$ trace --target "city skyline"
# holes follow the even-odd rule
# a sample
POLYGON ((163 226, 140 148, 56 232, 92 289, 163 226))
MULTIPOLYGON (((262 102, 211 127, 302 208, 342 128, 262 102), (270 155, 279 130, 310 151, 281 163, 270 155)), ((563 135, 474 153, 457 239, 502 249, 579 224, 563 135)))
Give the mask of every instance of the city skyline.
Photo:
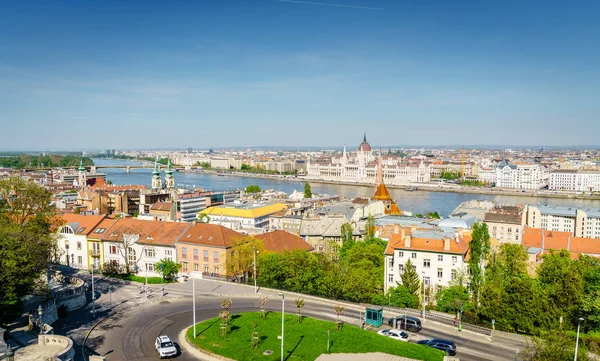
POLYGON ((448 4, 443 2, 343 1, 218 1, 208 0, 170 5, 155 1, 84 3, 34 1, 7 5, 0 17, 0 97, 5 101, 0 110, 0 126, 11 136, 3 138, 2 150, 49 149, 163 149, 255 147, 307 147, 326 148, 358 145, 364 130, 375 149, 381 144, 419 144, 425 147, 458 145, 466 148, 474 145, 536 147, 595 147, 600 126, 596 119, 600 106, 596 99, 600 91, 599 50, 592 45, 600 32, 594 16, 600 4, 589 1, 578 2, 579 6, 553 1, 448 4))

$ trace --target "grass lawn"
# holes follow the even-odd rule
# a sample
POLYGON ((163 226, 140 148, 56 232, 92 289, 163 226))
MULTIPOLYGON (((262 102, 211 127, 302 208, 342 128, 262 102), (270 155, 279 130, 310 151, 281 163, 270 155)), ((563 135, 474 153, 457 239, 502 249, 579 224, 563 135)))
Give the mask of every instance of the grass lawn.
MULTIPOLYGON (((286 361, 296 360, 309 361, 315 360, 321 353, 327 353, 327 330, 331 330, 330 334, 331 346, 329 353, 354 353, 381 352, 421 360, 434 361, 443 359, 444 353, 426 346, 408 343, 388 338, 352 325, 344 325, 341 331, 335 331, 335 322, 325 321, 304 317, 301 323, 296 323, 296 314, 285 314, 285 339, 284 352, 286 361)), ((228 334, 224 340, 220 335, 220 318, 215 318, 196 324, 197 337, 193 339, 193 326, 187 332, 188 340, 202 349, 220 355, 239 361, 262 360, 280 360, 281 341, 277 338, 281 331, 281 313, 269 312, 266 319, 260 319, 260 312, 234 314, 228 326, 228 334), (252 324, 257 322, 257 330, 260 342, 257 348, 251 348, 252 324), (268 356, 262 354, 266 350, 273 350, 272 354, 268 356)))

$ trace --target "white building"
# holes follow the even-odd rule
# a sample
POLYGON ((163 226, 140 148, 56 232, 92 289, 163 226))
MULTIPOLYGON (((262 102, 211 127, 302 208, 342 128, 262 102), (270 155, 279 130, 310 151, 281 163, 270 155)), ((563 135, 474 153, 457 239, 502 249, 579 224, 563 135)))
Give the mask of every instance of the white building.
MULTIPOLYGON (((317 179, 356 182, 366 182, 375 183, 377 174, 377 161, 365 136, 356 153, 347 153, 345 145, 341 156, 335 156, 329 159, 307 163, 307 177, 317 179)), ((430 181, 431 175, 430 165, 426 165, 422 161, 417 164, 413 163, 403 163, 402 158, 398 156, 389 155, 381 157, 383 177, 383 183, 399 185, 414 183, 425 183, 430 181)))
POLYGON ((487 211, 484 217, 484 220, 488 227, 488 231, 491 238, 497 239, 501 243, 507 243, 522 244, 522 234, 525 223, 526 213, 523 206, 519 205, 498 205, 500 206, 495 206, 487 211))
POLYGON ((567 232, 572 234, 576 237, 585 238, 600 238, 600 209, 583 209, 575 207, 561 206, 537 205, 529 205, 527 208, 527 215, 526 222, 528 227, 552 231, 567 232))
POLYGON ((499 163, 496 169, 496 187, 504 188, 527 189, 537 190, 547 185, 548 176, 549 174, 546 168, 538 164, 510 164, 505 159, 503 162, 499 163))
POLYGON ((92 250, 88 251, 88 244, 87 237, 94 229, 105 217, 96 215, 72 214, 64 214, 63 218, 66 224, 61 227, 59 231, 59 237, 57 245, 61 253, 60 259, 60 263, 76 268, 83 269, 90 269, 89 257, 92 250))
POLYGON ((478 167, 477 173, 477 177, 479 181, 484 182, 491 184, 493 184, 497 182, 496 178, 497 174, 495 168, 490 168, 478 167))
POLYGON ((600 192, 600 172, 569 170, 558 170, 550 172, 549 185, 549 190, 584 192, 600 192))
POLYGON ((164 258, 176 261, 176 243, 190 225, 190 223, 151 221, 123 218, 117 221, 112 227, 102 234, 101 238, 103 246, 104 261, 116 263, 122 265, 128 263, 132 271, 141 276, 147 276, 151 277, 160 276, 160 270, 154 265, 164 258))
POLYGON ((430 230, 418 230, 396 226, 385 251, 385 268, 384 290, 386 291, 390 288, 402 283, 401 276, 409 260, 425 285, 436 291, 441 287, 446 287, 460 274, 465 272, 465 258, 469 249, 470 233, 466 231, 459 231, 454 234, 430 230))
POLYGON ((287 209, 287 205, 280 203, 248 202, 235 201, 232 203, 225 204, 220 206, 210 207, 200 212, 199 217, 201 222, 206 219, 211 224, 217 224, 235 230, 245 229, 247 230, 269 228, 269 217, 273 214, 287 209))
POLYGON ((209 193, 197 192, 182 194, 178 195, 178 199, 180 214, 181 221, 188 222, 197 220, 198 213, 203 210, 207 208, 207 197, 209 197, 209 193))

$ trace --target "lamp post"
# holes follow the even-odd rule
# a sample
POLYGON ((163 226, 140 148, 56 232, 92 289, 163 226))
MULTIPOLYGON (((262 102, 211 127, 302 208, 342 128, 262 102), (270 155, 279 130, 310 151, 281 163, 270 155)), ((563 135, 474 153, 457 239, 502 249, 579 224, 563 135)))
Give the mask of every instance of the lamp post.
POLYGON ((195 295, 195 277, 192 277, 193 288, 193 292, 192 296, 193 298, 193 315, 194 333, 194 339, 196 336, 196 314, 195 295))
POLYGON ((284 311, 285 297, 283 293, 279 292, 278 294, 282 297, 282 315, 281 342, 281 361, 285 360, 284 359, 284 311))
POLYGON ((92 279, 92 312, 94 319, 95 317, 95 293, 94 274, 94 268, 95 264, 93 262, 92 265, 91 275, 92 279))
POLYGON ((577 361, 578 350, 578 346, 580 329, 580 325, 581 323, 584 319, 580 317, 578 320, 577 335, 576 340, 576 344, 574 357, 574 361, 577 361))
POLYGON ((423 282, 422 303, 423 303, 422 306, 423 307, 422 312, 422 317, 424 322, 425 320, 425 273, 424 271, 422 272, 423 278, 423 282))
POLYGON ((256 258, 256 254, 258 254, 258 249, 257 251, 256 247, 253 247, 254 252, 254 264, 253 262, 254 271, 253 269, 254 275, 253 274, 254 282, 255 293, 257 293, 257 275, 256 258))

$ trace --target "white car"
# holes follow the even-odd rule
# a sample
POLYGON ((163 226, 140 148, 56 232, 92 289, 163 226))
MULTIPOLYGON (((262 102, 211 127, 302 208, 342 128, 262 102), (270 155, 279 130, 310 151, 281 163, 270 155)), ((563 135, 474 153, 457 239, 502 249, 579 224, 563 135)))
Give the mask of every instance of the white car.
POLYGON ((398 340, 408 342, 409 338, 409 334, 405 332, 400 330, 392 329, 384 329, 386 330, 381 330, 377 332, 378 334, 392 338, 398 340))
POLYGON ((158 336, 155 342, 155 347, 161 359, 165 357, 175 356, 177 353, 177 349, 173 343, 168 336, 158 336))

